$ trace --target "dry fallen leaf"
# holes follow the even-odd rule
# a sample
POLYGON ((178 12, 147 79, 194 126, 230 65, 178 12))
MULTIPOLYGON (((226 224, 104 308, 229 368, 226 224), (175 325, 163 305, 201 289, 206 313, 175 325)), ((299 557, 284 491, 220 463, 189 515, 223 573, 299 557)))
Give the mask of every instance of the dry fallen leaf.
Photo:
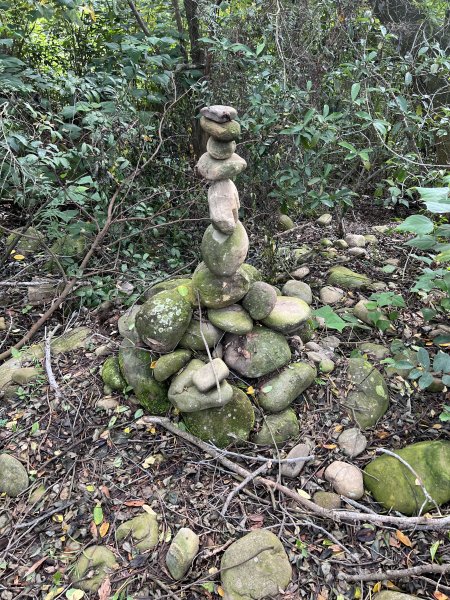
POLYGON ((437 590, 433 593, 433 595, 436 599, 437 600, 448 600, 448 596, 445 594, 437 590))
POLYGON ((107 521, 104 521, 101 525, 99 529, 99 532, 101 538, 105 537, 108 532, 110 525, 107 521))
POLYGON ((111 589, 111 585, 109 577, 107 577, 102 583, 99 589, 98 590, 98 594, 99 600, 106 600, 110 597, 111 589))
POLYGON ((132 500, 124 502, 124 505, 130 507, 140 507, 144 505, 145 504, 145 500, 132 500))
POLYGON ((402 531, 398 530, 397 530, 395 536, 396 534, 396 538, 404 545, 410 547, 412 547, 412 543, 408 536, 403 533, 402 531))
POLYGON ((380 591, 381 587, 381 582, 377 582, 373 587, 373 592, 376 593, 380 591))
POLYGON ((336 448, 337 448, 337 444, 323 444, 322 447, 326 449, 332 450, 336 448))

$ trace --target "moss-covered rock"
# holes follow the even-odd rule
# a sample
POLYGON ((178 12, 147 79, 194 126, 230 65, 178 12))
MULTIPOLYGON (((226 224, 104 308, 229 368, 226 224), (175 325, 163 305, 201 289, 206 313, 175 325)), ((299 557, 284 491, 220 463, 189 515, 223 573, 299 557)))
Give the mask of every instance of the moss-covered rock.
POLYGON ((95 592, 97 591, 112 569, 118 568, 115 556, 111 550, 103 546, 92 546, 84 550, 82 554, 75 564, 73 575, 73 579, 76 583, 76 587, 89 592, 95 592), (84 578, 87 574, 93 572, 91 576, 84 578))
POLYGON ((313 499, 314 503, 321 507, 326 509, 335 510, 340 508, 342 503, 341 499, 339 495, 332 492, 319 491, 314 494, 313 499))
POLYGON ((210 181, 217 181, 231 179, 235 177, 243 171, 247 165, 246 161, 236 153, 232 154, 229 158, 222 160, 215 159, 206 151, 200 158, 197 164, 197 170, 202 177, 210 181))
POLYGON ((253 407, 247 395, 240 389, 233 387, 233 393, 232 398, 227 405, 221 408, 213 408, 184 414, 183 419, 187 428, 191 433, 204 441, 212 443, 218 447, 224 447, 243 440, 248 440, 251 431, 254 425, 255 416, 253 407))
POLYGON ((348 361, 348 376, 351 386, 344 403, 344 405, 361 429, 373 426, 382 417, 389 407, 389 397, 387 385, 381 373, 370 363, 362 358, 350 358, 348 361))
POLYGON ((262 320, 263 324, 272 329, 280 332, 284 334, 289 334, 296 330, 306 321, 311 317, 311 310, 307 303, 300 299, 295 297, 279 296, 273 309, 269 316, 262 320))
POLYGON ((121 372, 128 384, 132 387, 139 402, 146 411, 153 415, 165 415, 170 408, 170 404, 167 395, 167 385, 154 379, 151 367, 152 360, 152 356, 150 352, 129 346, 124 342, 119 351, 119 364, 121 372))
POLYGON ((153 371, 153 375, 156 381, 160 382, 165 381, 180 370, 188 363, 192 356, 192 351, 185 349, 178 349, 171 353, 161 356, 157 361, 153 371))
POLYGON ((389 356, 390 352, 389 348, 383 345, 369 342, 362 342, 364 343, 358 344, 357 349, 363 353, 371 356, 378 360, 381 360, 389 356))
POLYGON ((258 403, 264 410, 270 413, 277 413, 289 407, 296 398, 312 384, 317 374, 316 369, 307 363, 300 362, 291 364, 276 375, 262 384, 258 391, 258 403))
POLYGON ((40 231, 33 227, 29 227, 19 240, 16 235, 20 235, 23 229, 14 230, 13 232, 6 237, 6 246, 9 246, 14 241, 14 249, 19 254, 25 255, 35 253, 41 248, 45 239, 43 234, 40 231))
POLYGON ((205 352, 205 340, 209 348, 214 348, 219 342, 224 333, 208 321, 200 321, 193 319, 190 324, 180 342, 179 347, 192 350, 199 352, 205 352))
MULTIPOLYGON (((364 470, 364 484, 378 502, 388 510, 395 510, 407 515, 418 514, 422 507, 422 513, 434 508, 434 504, 426 501, 422 488, 416 481, 417 477, 403 464, 397 459, 391 456, 383 455, 369 463, 364 470)), ((438 506, 450 501, 450 441, 442 440, 435 440, 416 443, 397 451, 396 454, 408 464, 419 477, 421 482, 438 506)))
POLYGON ((192 308, 189 302, 179 293, 179 287, 175 289, 164 291, 157 294, 144 303, 141 308, 136 317, 136 329, 139 336, 150 348, 160 353, 165 353, 173 351, 188 328, 192 315, 192 308))
POLYGON ((235 303, 242 299, 248 291, 250 286, 250 281, 245 269, 241 266, 231 277, 218 277, 211 272, 204 263, 200 263, 193 275, 193 282, 194 292, 199 294, 200 300, 203 305, 209 308, 222 308, 235 303))
POLYGON ((218 123, 203 116, 200 119, 200 127, 216 140, 224 142, 234 141, 239 138, 241 129, 239 123, 234 120, 229 121, 225 123, 218 123))
POLYGON ((127 383, 123 377, 119 365, 119 361, 117 356, 109 356, 105 361, 102 366, 101 372, 101 376, 107 391, 123 391, 127 387, 127 383))
POLYGON ((25 468, 19 460, 8 454, 0 454, 0 494, 5 493, 10 497, 16 497, 24 491, 25 491, 29 484, 28 474, 25 468))
POLYGON ((235 273, 244 262, 247 255, 249 244, 248 236, 244 227, 240 221, 238 221, 232 234, 228 235, 221 232, 211 224, 206 230, 202 239, 201 248, 202 256, 205 264, 212 273, 219 277, 230 277, 235 273))
MULTIPOLYGON (((56 257, 63 265, 67 262, 71 263, 73 261, 82 257, 86 250, 87 246, 87 236, 82 234, 76 235, 69 234, 57 239, 50 248, 52 255, 56 257)), ((53 272, 59 271, 59 267, 56 261, 52 258, 44 265, 44 269, 53 272)))
POLYGON ((260 271, 255 267, 254 266, 247 263, 245 263, 241 265, 241 270, 245 272, 249 280, 250 285, 258 281, 262 281, 263 277, 260 271))
POLYGON ((309 305, 312 303, 312 291, 309 285, 302 281, 294 280, 290 280, 285 283, 282 289, 282 295, 289 297, 295 297, 301 299, 309 305))
POLYGON ((330 269, 327 281, 328 285, 334 286, 345 289, 350 290, 363 288, 368 286, 371 282, 370 278, 365 275, 355 272, 343 266, 335 266, 330 269))
POLYGON ((239 305, 236 304, 220 309, 208 309, 208 317, 211 323, 223 331, 240 335, 248 333, 253 329, 253 322, 247 311, 239 305))
POLYGON ((273 286, 261 281, 257 281, 252 284, 248 292, 241 303, 253 319, 257 320, 261 320, 269 316, 275 306, 277 299, 277 293, 273 286))
POLYGON ((189 413, 224 406, 229 403, 233 395, 233 389, 227 381, 223 381, 220 385, 220 394, 216 387, 208 392, 201 392, 197 389, 192 380, 194 373, 202 368, 205 363, 197 359, 193 359, 188 364, 183 371, 174 377, 171 383, 168 394, 169 399, 175 407, 184 413, 189 413))
POLYGON ((288 585, 291 579, 292 571, 289 559, 280 540, 268 530, 258 529, 249 533, 228 547, 224 553, 221 562, 222 584, 226 600, 261 600, 265 598, 276 598, 288 585))
POLYGON ((119 542, 130 537, 136 549, 140 552, 144 552, 156 546, 158 542, 159 534, 159 528, 157 520, 157 513, 153 512, 145 512, 123 523, 117 528, 116 535, 116 540, 119 542))
POLYGON ((145 290, 144 295, 145 299, 149 299, 159 293, 165 291, 172 290, 181 286, 183 288, 187 288, 188 292, 185 296, 189 301, 194 301, 194 297, 192 289, 192 279, 185 277, 173 277, 175 278, 166 281, 160 282, 156 284, 145 290))
POLYGON ((284 336, 264 327, 256 326, 250 333, 242 336, 227 334, 225 341, 225 347, 224 360, 231 369, 246 377, 256 378, 272 372, 286 365, 291 360, 291 352, 288 344, 284 336))
POLYGON ((267 416, 259 432, 253 438, 254 443, 261 445, 269 445, 273 446, 281 444, 287 441, 291 441, 299 436, 299 423, 296 414, 292 409, 289 408, 281 412, 275 414, 271 414, 267 416))
POLYGON ((236 149, 236 145, 235 141, 225 142, 221 142, 217 140, 210 136, 207 143, 207 152, 215 159, 220 160, 224 160, 230 158, 234 154, 236 149))
POLYGON ((277 227, 279 231, 288 231, 294 228, 295 224, 293 220, 288 215, 284 214, 280 214, 278 217, 277 223, 277 227))
POLYGON ((166 565, 172 577, 177 581, 182 579, 189 569, 194 559, 198 552, 200 543, 199 536, 195 532, 188 528, 181 528, 177 533, 170 546, 166 556, 166 565))
POLYGON ((136 317, 142 305, 135 305, 130 308, 119 318, 118 323, 118 327, 120 335, 125 339, 130 341, 133 345, 138 346, 142 344, 136 329, 136 317))

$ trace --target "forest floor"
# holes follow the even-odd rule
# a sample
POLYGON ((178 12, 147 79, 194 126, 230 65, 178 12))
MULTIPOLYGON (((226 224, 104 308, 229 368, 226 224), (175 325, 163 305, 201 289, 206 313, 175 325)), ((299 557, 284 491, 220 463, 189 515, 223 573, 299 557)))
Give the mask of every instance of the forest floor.
MULTIPOLYGON (((427 573, 393 579, 381 576, 366 581, 362 573, 381 574, 392 569, 407 569, 420 565, 449 563, 450 551, 448 531, 423 531, 412 527, 380 526, 365 522, 339 522, 313 515, 278 490, 269 490, 251 482, 232 498, 226 516, 220 514, 227 496, 236 488, 236 475, 201 449, 162 427, 142 423, 142 411, 132 396, 105 396, 99 370, 104 360, 99 346, 115 349, 120 343, 116 323, 124 309, 114 304, 106 311, 78 311, 68 326, 88 325, 95 332, 89 348, 52 358, 52 368, 62 396, 57 400, 45 377, 21 389, 18 395, 0 400, 0 448, 18 457, 26 466, 32 480, 28 491, 15 499, 0 496, 0 599, 7 600, 22 598, 72 598, 76 582, 71 583, 71 565, 82 549, 94 544, 107 545, 115 553, 118 566, 95 597, 138 600, 170 598, 213 599, 224 595, 220 585, 220 561, 224 548, 252 529, 267 528, 281 539, 293 566, 293 580, 280 599, 370 598, 372 593, 381 589, 396 589, 422 597, 443 600, 450 596, 450 575, 427 573), (160 543, 147 554, 137 554, 129 543, 118 545, 114 535, 118 524, 137 515, 149 506, 160 516, 160 543), (164 559, 171 539, 180 526, 192 527, 200 536, 201 547, 191 569, 183 580, 175 583, 168 574, 164 559)), ((306 498, 318 490, 330 490, 322 475, 328 462, 346 459, 336 443, 337 436, 351 422, 337 400, 347 384, 340 368, 319 380, 304 393, 304 402, 295 405, 301 424, 301 438, 313 441, 315 458, 307 464, 298 480, 283 481, 306 498)), ((398 377, 390 381, 390 408, 376 426, 364 432, 369 442, 365 451, 351 462, 363 469, 378 447, 394 450, 417 441, 448 438, 447 424, 438 419, 450 394, 421 392, 398 377)), ((417 298, 409 291, 418 269, 398 234, 390 233, 371 246, 367 257, 355 258, 346 266, 390 284, 389 289, 402 294, 407 306, 396 326, 396 338, 410 344, 415 340, 436 350, 427 336, 431 326, 423 322, 417 298), (399 261, 393 274, 381 270, 389 258, 399 261)), ((32 307, 24 313, 26 302, 19 287, 9 292, 8 304, 1 303, 0 315, 18 324, 3 341, 3 350, 36 319, 43 307, 32 307)), ((349 356, 358 341, 371 341, 389 346, 391 340, 373 328, 334 332, 342 340, 337 352, 343 358, 349 356)), ((294 247, 302 243, 317 244, 322 237, 338 238, 334 225, 324 230, 311 221, 306 228, 282 235, 283 244, 294 247)), ((348 232, 372 234, 371 225, 393 224, 390 214, 382 211, 363 220, 347 218, 348 232)), ((233 459, 251 472, 261 466, 254 456, 276 457, 271 449, 257 449, 249 442, 238 450, 244 456, 233 459)), ((311 271, 307 283, 323 282, 332 261, 318 256, 307 263, 311 271)), ((379 508, 367 494, 361 502, 369 509, 379 512, 379 508)), ((276 463, 265 476, 282 481, 276 463)), ((360 298, 359 292, 347 294, 350 305, 360 298)), ((47 325, 49 330, 63 318, 59 313, 47 325)), ((254 252, 254 265, 264 268, 254 252)), ((279 449, 281 458, 289 447, 279 449)), ((445 506, 441 514, 450 514, 445 506)))

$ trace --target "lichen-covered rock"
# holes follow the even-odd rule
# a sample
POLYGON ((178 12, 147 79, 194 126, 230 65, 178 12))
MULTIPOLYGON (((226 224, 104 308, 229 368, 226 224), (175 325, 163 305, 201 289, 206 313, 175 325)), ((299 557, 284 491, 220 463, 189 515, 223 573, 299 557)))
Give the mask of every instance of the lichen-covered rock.
POLYGON ((228 547, 224 553, 221 562, 222 584, 225 593, 224 600, 261 600, 265 598, 274 598, 278 596, 280 591, 284 591, 291 579, 292 571, 288 557, 281 542, 273 533, 263 529, 258 529, 249 533, 228 547))
POLYGON ((42 246, 45 239, 44 235, 40 231, 33 227, 28 227, 21 238, 17 240, 17 235, 22 233, 23 229, 15 230, 6 237, 6 246, 8 246, 14 241, 14 249, 19 254, 26 255, 32 253, 36 253, 42 246))
POLYGON ((211 272, 204 263, 200 263, 194 273, 193 280, 194 291, 199 294, 200 300, 203 305, 209 308, 222 308, 234 304, 243 298, 248 291, 250 286, 250 281, 248 276, 242 265, 231 277, 218 277, 211 272))
POLYGON ((193 319, 190 324, 180 342, 180 347, 200 352, 206 352, 205 340, 208 348, 214 348, 219 342, 224 333, 208 321, 200 321, 193 319))
POLYGON ((232 234, 235 229, 238 220, 239 198, 238 190, 232 180, 228 179, 214 182, 209 186, 208 193, 209 215, 214 227, 226 235, 232 234))
POLYGON ((321 226, 329 226, 332 222, 332 215, 327 213, 321 215, 317 218, 316 223, 321 226))
POLYGON ((229 369, 222 359, 218 358, 214 358, 212 361, 207 363, 193 374, 192 381, 193 383, 200 392, 206 392, 219 384, 229 376, 229 369))
MULTIPOLYGON (((372 494, 377 502, 381 504, 388 510, 395 510, 407 515, 418 514, 422 507, 422 513, 434 508, 434 504, 426 501, 422 488, 416 481, 417 477, 403 464, 393 456, 383 455, 368 464, 364 470, 364 485, 372 494)), ((413 469, 433 500, 439 505, 450 501, 450 441, 444 440, 435 440, 416 443, 394 452, 413 469)))
POLYGON ((28 474, 21 462, 14 457, 8 454, 0 454, 0 493, 6 493, 7 496, 16 497, 24 491, 25 491, 29 484, 28 474))
POLYGON ((267 416, 259 432, 255 435, 253 440, 255 444, 262 445, 269 445, 273 446, 278 445, 290 440, 297 438, 299 434, 299 423, 296 414, 292 409, 289 408, 281 412, 267 416))
POLYGON ((77 561, 73 573, 73 579, 76 583, 77 588, 91 592, 97 591, 112 569, 118 568, 115 556, 111 550, 103 546, 91 546, 83 551, 81 556, 77 561), (83 577, 91 572, 94 574, 86 578, 83 577))
POLYGON ((351 385, 350 389, 344 402, 345 407, 349 412, 361 429, 374 426, 387 410, 389 405, 389 397, 387 385, 381 373, 370 363, 362 358, 350 358, 348 361, 348 370, 347 374, 351 385))
POLYGON ((245 160, 234 152, 230 158, 219 160, 215 159, 206 151, 200 158, 197 164, 197 168, 200 175, 204 178, 210 181, 216 181, 230 179, 237 176, 246 168, 247 164, 245 160))
POLYGON ((263 324, 270 328, 285 334, 291 333, 298 329, 301 325, 311 317, 311 310, 307 303, 298 298, 283 296, 279 296, 273 309, 269 316, 262 320, 263 324))
POLYGON ((176 288, 158 293, 143 304, 136 317, 136 329, 139 336, 150 348, 160 353, 165 353, 173 351, 188 328, 192 315, 192 307, 185 297, 179 293, 179 289, 176 288))
POLYGON ((284 214, 279 214, 277 224, 279 231, 288 231, 294 228, 295 224, 293 220, 288 215, 284 214))
POLYGON ((317 374, 316 369, 307 363, 298 362, 291 364, 276 375, 262 384, 258 391, 258 403, 264 410, 270 413, 277 413, 289 407, 296 398, 312 384, 317 374))
POLYGON ((219 309, 208 309, 208 317, 211 323, 223 331, 240 335, 251 332, 253 328, 253 321, 247 311, 239 305, 235 304, 230 306, 219 309))
POLYGON ((119 351, 119 362, 120 370, 124 378, 133 389, 136 396, 140 404, 152 415, 162 415, 166 414, 170 407, 167 395, 167 385, 163 382, 158 382, 154 379, 151 367, 152 360, 152 356, 150 352, 129 346, 124 342, 119 351))
POLYGON ((328 285, 350 290, 363 288, 368 286, 372 281, 365 275, 357 273, 343 266, 335 266, 330 269, 327 281, 328 285))
POLYGON ((118 327, 120 335, 125 339, 130 341, 133 345, 138 346, 142 343, 137 332, 136 327, 136 317, 142 305, 135 305, 129 309, 119 318, 118 323, 118 327))
POLYGON ((306 283, 301 281, 294 280, 290 280, 285 283, 282 289, 282 295, 289 297, 294 297, 299 298, 305 302, 309 305, 312 303, 312 291, 310 286, 306 283))
POLYGON ((260 320, 268 317, 274 308, 277 300, 277 294, 273 286, 261 281, 258 281, 252 284, 248 292, 241 303, 253 319, 260 320))
POLYGON ((178 349, 171 353, 161 356, 157 361, 153 371, 153 375, 156 381, 160 382, 165 381, 176 373, 188 363, 192 356, 192 352, 187 349, 178 349))
POLYGON ((256 378, 272 372, 286 365, 291 360, 291 352, 288 344, 284 336, 269 329, 260 326, 256 326, 250 333, 242 336, 227 334, 225 341, 225 347, 224 360, 231 369, 246 377, 256 378))
POLYGON ((168 394, 169 399, 175 407, 184 413, 189 413, 210 408, 221 407, 229 403, 233 395, 233 390, 227 381, 223 381, 220 385, 220 392, 215 388, 207 392, 200 392, 193 383, 193 374, 204 366, 203 362, 197 359, 193 359, 188 364, 183 371, 174 377, 170 386, 168 394))
POLYGON ((198 552, 200 540, 198 535, 189 528, 181 528, 173 539, 166 556, 166 565, 173 579, 180 580, 184 577, 198 552))
POLYGON ((200 119, 200 125, 204 131, 214 138, 219 141, 227 142, 239 139, 241 129, 239 124, 237 121, 233 120, 223 123, 218 123, 203 116, 200 119))
POLYGON ((340 461, 333 461, 326 469, 324 473, 324 478, 332 484, 334 490, 339 494, 354 500, 360 499, 364 494, 363 476, 361 472, 356 466, 340 461))
POLYGON ((159 528, 157 520, 157 514, 153 511, 151 512, 145 512, 129 520, 124 522, 117 528, 116 535, 116 540, 119 542, 130 537, 134 545, 139 552, 144 552, 156 546, 158 542, 159 534, 159 528))
POLYGON ((202 239, 201 248, 202 256, 205 264, 211 272, 220 277, 228 277, 233 275, 244 262, 248 251, 249 243, 248 237, 245 228, 239 220, 231 236, 218 231, 212 224, 207 228, 202 239))
POLYGON ((304 244, 300 247, 295 249, 293 253, 296 264, 302 264, 308 261, 314 254, 314 250, 308 244, 304 244))
MULTIPOLYGON (((58 258, 59 262, 64 264, 67 259, 73 260, 81 257, 86 250, 87 242, 87 237, 82 234, 76 235, 69 234, 57 239, 50 248, 52 255, 58 258)), ((59 267, 53 257, 44 266, 45 270, 54 272, 59 271, 59 267)))
POLYGON ((191 433, 204 441, 213 443, 216 446, 221 448, 238 442, 248 440, 251 431, 254 425, 255 416, 253 407, 247 395, 240 389, 233 387, 233 396, 229 403, 225 406, 221 408, 213 408, 184 414, 183 419, 187 428, 191 433))
POLYGON ((332 492, 319 491, 314 494, 313 499, 314 503, 323 508, 331 510, 335 510, 340 508, 342 503, 339 495, 332 492))
MULTIPOLYGON (((295 462, 283 463, 280 470, 281 474, 286 477, 291 478, 295 478, 299 476, 306 462, 305 460, 296 460, 295 462)), ((310 455, 311 447, 309 443, 302 443, 298 444, 291 449, 286 458, 289 459, 299 459, 308 457, 310 455)))
POLYGON ((246 263, 245 263, 241 265, 241 269, 245 272, 249 279, 250 285, 251 285, 256 282, 261 281, 262 281, 263 277, 261 273, 257 268, 250 264, 246 263))
POLYGON ((356 234, 352 234, 350 233, 345 236, 345 240, 348 245, 348 247, 352 248, 356 247, 360 248, 364 248, 366 244, 366 240, 364 235, 356 234))
POLYGON ((127 387, 127 383, 123 377, 119 365, 119 361, 117 356, 109 356, 105 361, 102 366, 101 372, 101 376, 104 383, 108 390, 115 391, 123 391, 127 387))
POLYGON ((191 278, 183 277, 175 277, 175 278, 165 281, 160 282, 156 284, 145 290, 144 295, 145 299, 147 300, 151 298, 160 292, 165 291, 172 290, 181 286, 186 287, 189 293, 184 295, 190 302, 193 297, 193 295, 191 299, 192 291, 192 282, 191 278))
POLYGON ((210 156, 214 159, 219 160, 225 160, 230 158, 235 153, 236 147, 236 141, 225 142, 221 142, 217 140, 210 136, 207 143, 207 151, 210 156))

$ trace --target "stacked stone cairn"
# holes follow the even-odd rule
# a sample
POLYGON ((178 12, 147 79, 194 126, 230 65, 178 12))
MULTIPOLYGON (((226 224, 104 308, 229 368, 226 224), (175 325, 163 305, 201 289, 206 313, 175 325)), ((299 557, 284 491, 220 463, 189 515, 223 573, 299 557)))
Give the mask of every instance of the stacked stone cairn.
POLYGON ((239 218, 239 195, 233 179, 246 168, 246 161, 234 152, 240 132, 236 109, 219 105, 202 108, 200 125, 209 135, 206 152, 197 163, 197 172, 210 183, 208 193, 210 224, 204 234, 201 246, 203 260, 190 278, 178 278, 156 284, 147 291, 145 303, 130 310, 119 321, 119 329, 124 338, 118 356, 106 359, 102 374, 108 390, 131 386, 139 401, 149 413, 156 415, 166 414, 171 407, 178 409, 188 430, 200 438, 222 447, 235 442, 249 439, 255 420, 254 408, 249 397, 242 389, 252 385, 259 407, 268 414, 260 431, 253 436, 253 441, 260 444, 276 444, 295 439, 299 432, 297 417, 291 405, 316 378, 316 368, 306 363, 294 362, 286 336, 306 334, 311 323, 310 306, 300 298, 280 295, 279 291, 264 281, 258 270, 245 262, 249 245, 247 233, 239 218))

